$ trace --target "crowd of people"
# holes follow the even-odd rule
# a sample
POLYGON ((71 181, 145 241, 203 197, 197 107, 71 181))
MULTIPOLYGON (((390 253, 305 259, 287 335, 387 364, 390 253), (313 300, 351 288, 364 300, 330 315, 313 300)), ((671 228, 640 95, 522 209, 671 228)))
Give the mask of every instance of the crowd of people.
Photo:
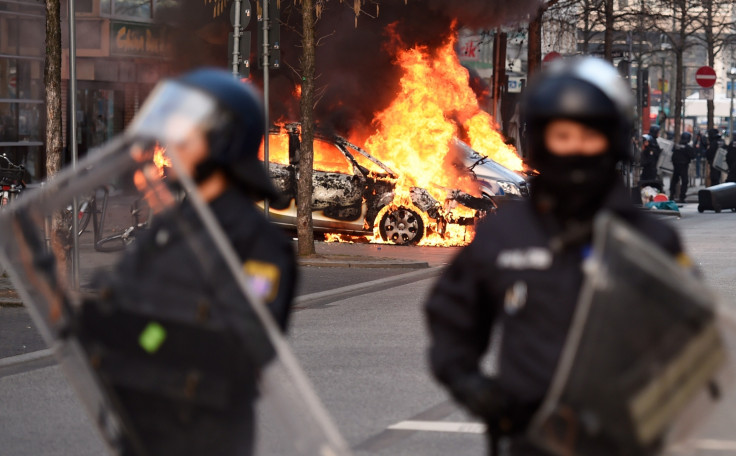
MULTIPOLYGON (((716 162, 719 149, 724 149, 726 153, 725 161, 728 171, 725 182, 736 182, 736 134, 732 135, 731 140, 727 146, 718 128, 708 129, 705 135, 699 132, 694 136, 689 132, 683 132, 672 150, 672 173, 669 190, 670 199, 684 204, 690 177, 690 164, 694 161, 696 178, 703 178, 706 185, 711 186, 720 184, 722 179, 722 170, 718 168, 716 162)), ((639 180, 639 187, 651 186, 663 191, 663 183, 659 168, 659 162, 662 149, 659 143, 660 125, 652 125, 648 133, 641 136, 641 148, 638 161, 641 169, 639 180)))

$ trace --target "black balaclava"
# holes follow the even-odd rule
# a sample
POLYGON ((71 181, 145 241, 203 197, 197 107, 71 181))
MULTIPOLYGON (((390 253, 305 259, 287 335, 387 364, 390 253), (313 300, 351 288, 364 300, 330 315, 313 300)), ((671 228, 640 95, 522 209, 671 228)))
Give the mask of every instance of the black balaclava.
POLYGON ((560 63, 531 84, 524 97, 523 110, 529 133, 528 140, 530 163, 540 174, 531 183, 533 204, 540 213, 552 213, 563 224, 571 221, 586 221, 592 219, 616 183, 616 165, 618 161, 628 159, 630 152, 630 90, 612 66, 598 59, 584 58, 560 63), (545 142, 545 130, 551 121, 564 119, 578 122, 604 134, 608 140, 608 148, 603 154, 592 156, 575 155, 565 156, 554 155, 548 151, 545 142))

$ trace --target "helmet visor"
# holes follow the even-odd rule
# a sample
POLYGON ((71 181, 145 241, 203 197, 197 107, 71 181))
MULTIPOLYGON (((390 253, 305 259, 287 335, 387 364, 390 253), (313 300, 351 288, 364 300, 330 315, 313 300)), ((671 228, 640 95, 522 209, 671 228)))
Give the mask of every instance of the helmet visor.
POLYGON ((126 134, 137 139, 152 140, 166 144, 179 143, 189 137, 193 130, 208 131, 212 126, 217 110, 217 105, 214 99, 201 91, 174 81, 167 81, 159 84, 145 103, 128 128, 126 134))

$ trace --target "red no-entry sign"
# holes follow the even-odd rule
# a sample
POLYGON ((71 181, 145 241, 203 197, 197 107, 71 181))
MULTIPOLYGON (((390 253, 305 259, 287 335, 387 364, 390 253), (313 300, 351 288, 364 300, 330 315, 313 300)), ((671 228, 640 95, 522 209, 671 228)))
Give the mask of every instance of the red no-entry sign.
POLYGON ((696 81, 701 87, 706 88, 710 88, 714 86, 716 81, 716 74, 715 70, 711 67, 707 66, 701 66, 696 72, 695 77, 696 81))

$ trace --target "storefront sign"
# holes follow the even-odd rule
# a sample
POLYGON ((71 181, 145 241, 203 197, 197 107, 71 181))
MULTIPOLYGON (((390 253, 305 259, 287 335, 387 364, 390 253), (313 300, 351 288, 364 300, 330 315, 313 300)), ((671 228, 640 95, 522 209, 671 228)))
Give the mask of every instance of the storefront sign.
POLYGON ((110 28, 111 32, 110 47, 110 51, 111 55, 144 56, 156 57, 165 55, 166 51, 166 46, 165 35, 160 27, 150 25, 115 22, 112 22, 110 28))

